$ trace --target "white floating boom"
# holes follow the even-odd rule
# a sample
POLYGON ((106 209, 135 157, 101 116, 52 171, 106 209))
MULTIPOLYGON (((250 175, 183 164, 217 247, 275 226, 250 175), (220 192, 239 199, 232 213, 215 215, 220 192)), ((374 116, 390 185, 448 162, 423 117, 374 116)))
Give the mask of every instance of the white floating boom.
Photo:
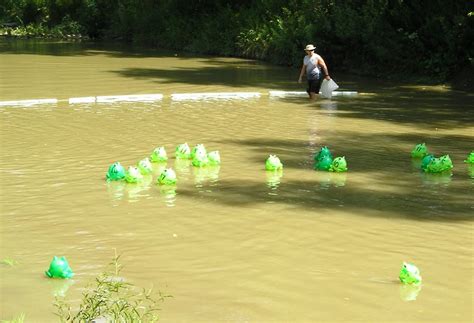
POLYGON ((255 98, 260 97, 260 92, 217 92, 215 93, 188 93, 172 94, 171 99, 176 101, 191 100, 196 100, 217 99, 240 99, 255 98))
POLYGON ((141 94, 139 95, 127 95, 105 96, 97 96, 96 98, 96 102, 101 103, 122 102, 129 102, 150 101, 155 101, 164 99, 162 94, 141 94))
POLYGON ((32 99, 30 100, 7 101, 0 101, 0 106, 29 106, 43 104, 55 104, 59 101, 56 99, 32 99))

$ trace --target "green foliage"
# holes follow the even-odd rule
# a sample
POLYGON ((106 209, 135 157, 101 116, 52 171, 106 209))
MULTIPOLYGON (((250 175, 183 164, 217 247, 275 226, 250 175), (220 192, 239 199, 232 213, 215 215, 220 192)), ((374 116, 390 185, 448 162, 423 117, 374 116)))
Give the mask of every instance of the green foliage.
POLYGON ((25 321, 25 317, 27 316, 23 313, 22 312, 19 316, 11 320, 2 320, 1 323, 24 323, 25 321))
POLYGON ((137 292, 134 285, 126 282, 123 278, 119 276, 122 267, 119 262, 120 256, 116 255, 110 265, 110 268, 96 278, 95 286, 87 289, 83 294, 82 300, 77 311, 73 311, 71 305, 67 303, 64 297, 56 297, 54 304, 56 308, 56 315, 60 318, 61 322, 89 322, 92 320, 101 318, 107 320, 107 322, 156 322, 159 318, 157 313, 160 309, 159 304, 165 300, 170 295, 163 295, 160 291, 157 299, 153 298, 152 289, 148 290, 143 289, 141 292, 137 292))

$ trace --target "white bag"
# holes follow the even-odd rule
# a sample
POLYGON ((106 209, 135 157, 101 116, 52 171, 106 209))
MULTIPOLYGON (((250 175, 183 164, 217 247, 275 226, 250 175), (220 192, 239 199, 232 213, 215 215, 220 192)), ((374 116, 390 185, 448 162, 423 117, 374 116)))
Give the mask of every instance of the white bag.
POLYGON ((320 90, 321 92, 321 96, 327 98, 331 98, 332 96, 332 92, 340 87, 331 79, 329 80, 324 79, 322 82, 320 90))

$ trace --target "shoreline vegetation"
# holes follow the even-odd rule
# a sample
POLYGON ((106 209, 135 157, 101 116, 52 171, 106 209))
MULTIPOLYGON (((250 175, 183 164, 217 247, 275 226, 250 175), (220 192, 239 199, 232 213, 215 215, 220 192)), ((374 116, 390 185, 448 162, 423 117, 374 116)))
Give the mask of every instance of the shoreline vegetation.
POLYGON ((219 56, 229 56, 256 59, 279 65, 300 67, 304 46, 308 43, 314 43, 333 70, 357 75, 432 84, 449 84, 455 89, 472 90, 474 70, 474 8, 468 1, 456 0, 448 7, 440 0, 391 1, 387 0, 370 1, 308 0, 273 0, 259 1, 201 0, 197 1, 171 0, 164 1, 118 0, 6 0, 4 5, 0 6, 0 38, 34 38, 79 41, 113 41, 138 44, 153 48, 219 56))

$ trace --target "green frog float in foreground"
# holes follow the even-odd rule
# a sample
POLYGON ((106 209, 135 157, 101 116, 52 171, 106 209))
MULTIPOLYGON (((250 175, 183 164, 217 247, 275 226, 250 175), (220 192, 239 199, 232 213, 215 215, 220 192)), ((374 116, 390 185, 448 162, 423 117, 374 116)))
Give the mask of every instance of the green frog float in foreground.
POLYGON ((283 169, 283 165, 279 158, 275 155, 269 155, 269 156, 266 160, 265 165, 265 169, 271 171, 283 169))
POLYGON ((116 181, 121 180, 125 178, 125 171, 124 167, 119 163, 121 162, 116 162, 111 165, 110 166, 106 175, 106 179, 109 181, 116 181))
POLYGON ((45 273, 48 277, 53 278, 57 278, 68 279, 73 277, 74 275, 65 257, 60 257, 54 256, 49 268, 45 273))
POLYGON ((151 174, 153 170, 152 165, 149 159, 150 158, 145 158, 138 162, 138 168, 142 175, 146 175, 151 174))
POLYGON ((348 170, 347 165, 347 163, 345 159, 345 156, 341 157, 336 157, 333 161, 330 167, 329 166, 329 171, 334 172, 345 172, 348 170))
POLYGON ((168 159, 166 151, 164 147, 158 147, 156 148, 155 148, 150 157, 151 161, 154 162, 166 162, 168 159))
POLYGON ((411 156, 414 158, 422 158, 427 155, 429 154, 426 146, 425 143, 421 143, 423 144, 417 144, 413 150, 411 152, 411 156))
POLYGON ((161 185, 172 185, 176 184, 177 180, 176 174, 172 168, 168 168, 168 169, 163 170, 158 178, 157 182, 161 185))
POLYGON ((401 268, 399 276, 400 281, 405 284, 420 284, 422 281, 422 277, 421 277, 419 269, 414 265, 409 263, 403 262, 402 268, 401 268))
POLYGON ((185 143, 177 146, 175 152, 175 157, 178 159, 190 159, 191 157, 191 150, 188 144, 186 143, 185 143))
POLYGON ((474 164, 474 151, 471 151, 466 160, 464 160, 464 162, 470 164, 474 164))
POLYGON ((425 172, 430 173, 440 173, 448 171, 452 169, 453 168, 453 164, 451 160, 449 155, 445 155, 438 158, 435 157, 431 155, 428 155, 423 158, 422 162, 421 167, 425 172))
POLYGON ((130 166, 127 171, 125 177, 125 181, 129 183, 137 183, 142 181, 143 180, 143 176, 139 169, 138 168, 134 166, 130 166))

